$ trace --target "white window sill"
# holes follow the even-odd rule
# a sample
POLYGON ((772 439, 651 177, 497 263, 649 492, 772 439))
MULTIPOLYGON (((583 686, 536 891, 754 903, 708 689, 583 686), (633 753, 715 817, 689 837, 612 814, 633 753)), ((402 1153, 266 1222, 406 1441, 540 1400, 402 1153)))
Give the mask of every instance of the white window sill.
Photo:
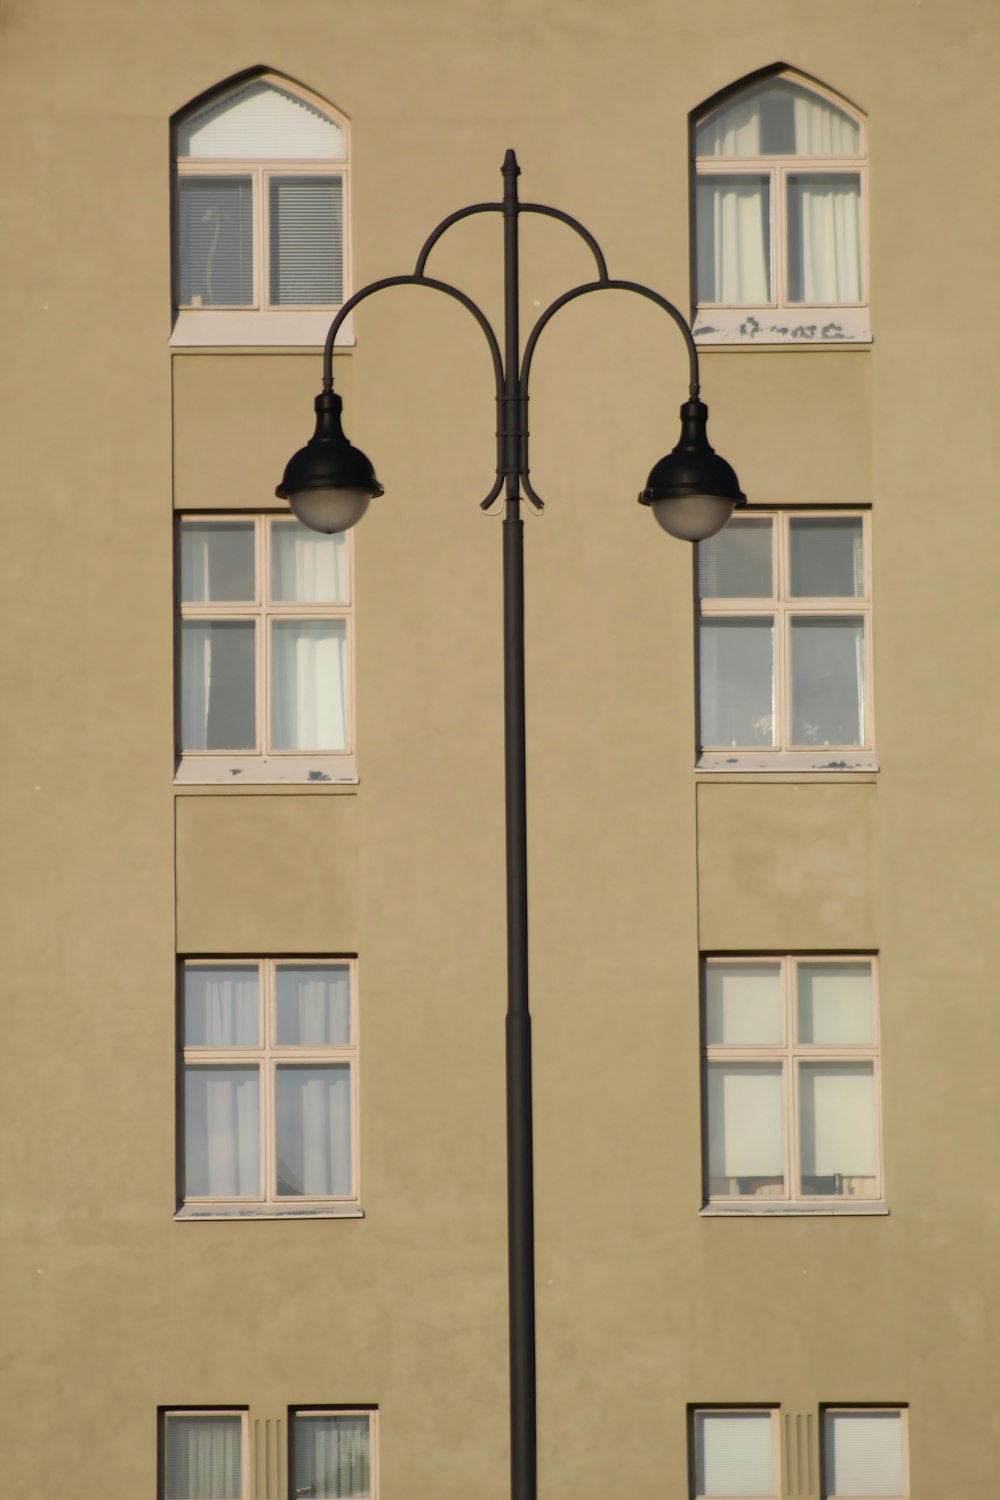
POLYGON ((356 1203, 332 1203, 334 1204, 285 1206, 272 1204, 234 1205, 183 1205, 173 1216, 176 1221, 226 1221, 347 1218, 358 1219, 365 1217, 360 1205, 356 1203))
POLYGON ((837 1216, 888 1216, 889 1210, 885 1203, 880 1201, 855 1199, 838 1202, 825 1201, 814 1204, 756 1200, 752 1203, 726 1203, 716 1202, 703 1206, 700 1211, 700 1217, 792 1216, 796 1217, 837 1216))
POLYGON ((174 784, 182 785, 293 784, 298 785, 357 784, 359 780, 355 757, 316 755, 258 757, 186 755, 180 760, 175 771, 174 784))
POLYGON ((694 338, 699 345, 785 345, 803 347, 827 347, 848 344, 870 344, 872 340, 868 308, 850 307, 797 307, 793 309, 759 308, 706 308, 696 310, 693 329, 694 338))
POLYGON ((758 752, 742 750, 703 752, 696 761, 694 770, 702 772, 733 772, 737 771, 772 772, 878 772, 879 766, 875 753, 867 751, 822 748, 814 751, 758 752))
MULTIPOLYGON (((337 308, 318 311, 184 309, 177 313, 169 343, 175 347, 267 346, 299 346, 322 347, 337 308)), ((338 334, 337 348, 354 346, 352 316, 348 318, 338 334)))

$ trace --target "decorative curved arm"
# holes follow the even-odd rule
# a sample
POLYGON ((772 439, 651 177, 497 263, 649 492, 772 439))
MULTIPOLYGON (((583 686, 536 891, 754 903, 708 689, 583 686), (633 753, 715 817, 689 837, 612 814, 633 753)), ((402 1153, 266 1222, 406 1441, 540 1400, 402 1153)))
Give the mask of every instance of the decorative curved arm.
MULTIPOLYGON (((608 280, 607 265, 602 251, 596 239, 580 221, 563 211, 548 205, 518 202, 518 213, 533 213, 553 218, 571 228, 584 240, 594 257, 599 279, 602 283, 608 280)), ((468 206, 446 217, 432 232, 419 253, 415 268, 415 274, 423 279, 426 262, 431 251, 446 231, 455 224, 471 216, 485 212, 503 212, 503 204, 499 202, 488 202, 468 206)))
MULTIPOLYGON (((620 290, 633 292, 651 301, 670 315, 684 338, 689 357, 689 390, 692 401, 698 399, 700 387, 698 354, 690 326, 682 313, 669 300, 645 285, 629 281, 609 279, 605 273, 599 280, 574 287, 555 300, 537 319, 526 342, 520 371, 522 456, 522 481, 526 497, 540 510, 544 503, 532 487, 529 476, 527 403, 531 362, 539 336, 555 314, 571 301, 592 292, 607 290, 620 290)), ((566 217, 553 210, 555 217, 566 217)))
POLYGON ((493 488, 481 503, 484 510, 495 501, 504 485, 503 427, 504 373, 501 352, 491 324, 476 303, 461 290, 448 283, 416 274, 390 277, 368 284, 346 301, 335 317, 327 333, 323 353, 323 391, 333 390, 333 350, 337 334, 347 317, 357 305, 375 293, 394 286, 424 286, 444 293, 456 300, 470 312, 482 330, 487 341, 493 363, 497 409, 497 454, 496 477, 493 488))

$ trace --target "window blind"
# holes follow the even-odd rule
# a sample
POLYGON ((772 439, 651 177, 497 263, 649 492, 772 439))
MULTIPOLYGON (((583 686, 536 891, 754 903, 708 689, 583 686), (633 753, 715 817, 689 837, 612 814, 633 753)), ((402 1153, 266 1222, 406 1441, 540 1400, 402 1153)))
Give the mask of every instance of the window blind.
POLYGON ((343 178, 338 175, 325 176, 272 176, 269 181, 269 302, 276 306, 303 305, 333 305, 343 302, 344 269, 343 262, 343 178))
POLYGON ((250 176, 179 177, 178 251, 179 276, 178 303, 185 307, 248 307, 253 305, 252 226, 252 186, 250 176))

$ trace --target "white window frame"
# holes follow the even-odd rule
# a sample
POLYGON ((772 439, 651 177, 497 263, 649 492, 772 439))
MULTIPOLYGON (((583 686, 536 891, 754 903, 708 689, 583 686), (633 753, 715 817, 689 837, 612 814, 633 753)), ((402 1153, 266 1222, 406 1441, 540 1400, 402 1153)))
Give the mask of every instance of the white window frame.
POLYGON ((820 1468, 821 1472, 820 1487, 822 1500, 908 1500, 910 1489, 908 1406, 901 1405, 824 1403, 820 1409, 820 1468), (841 1491, 830 1491, 826 1488, 825 1473, 826 1417, 830 1416, 859 1414, 872 1415, 883 1414, 900 1418, 900 1429, 902 1488, 897 1496, 856 1496, 844 1497, 841 1491))
POLYGON ((764 78, 756 77, 714 99, 709 107, 698 111, 691 123, 692 190, 691 194, 692 266, 697 265, 697 180, 715 175, 769 178, 770 299, 763 303, 720 303, 695 301, 692 324, 695 341, 701 345, 732 344, 810 346, 870 343, 867 202, 867 124, 864 116, 830 89, 789 69, 764 78), (856 302, 818 303, 790 302, 787 293, 787 177, 792 174, 855 175, 859 180, 859 245, 861 296, 856 302), (859 150, 856 156, 699 156, 696 151, 696 131, 712 114, 732 103, 746 89, 777 80, 790 82, 847 115, 859 127, 859 150))
POLYGON ((181 1500, 181 1497, 167 1496, 166 1456, 167 1450, 167 1427, 172 1418, 191 1418, 202 1419, 214 1417, 239 1417, 241 1421, 241 1486, 239 1500, 249 1500, 251 1489, 249 1470, 250 1447, 249 1442, 249 1412, 247 1408, 231 1407, 170 1407, 160 1409, 162 1437, 162 1492, 167 1500, 181 1500))
MULTIPOLYGON (((343 156, 330 158, 190 157, 178 155, 176 145, 181 124, 212 105, 212 97, 203 97, 175 121, 173 129, 173 242, 174 320, 170 341, 173 346, 211 347, 240 345, 263 346, 322 346, 331 322, 342 303, 288 306, 269 304, 268 182, 272 176, 335 177, 342 178, 343 228, 343 302, 352 294, 351 237, 350 128, 346 118, 323 99, 277 75, 262 74, 221 89, 216 97, 220 102, 249 83, 261 83, 297 97, 340 127, 343 156), (253 306, 213 307, 180 306, 178 298, 179 254, 177 227, 180 223, 179 182, 194 177, 251 178, 252 202, 253 306)), ((338 333, 337 347, 353 345, 352 329, 346 324, 338 333)))
POLYGON ((178 1151, 183 1156, 185 1067, 191 1065, 226 1067, 257 1067, 259 1076, 259 1108, 261 1192, 251 1196, 214 1197, 185 1195, 183 1174, 178 1172, 178 1219, 219 1218, 360 1217, 359 1084, 358 982, 356 958, 324 955, 265 958, 240 956, 185 957, 179 964, 178 1011, 178 1151), (347 1065, 350 1072, 351 1140, 351 1192, 347 1195, 324 1197, 278 1196, 276 1189, 275 1077, 280 1065, 347 1065), (256 1047, 185 1045, 183 1037, 184 970, 188 967, 252 967, 258 966, 259 1043, 256 1047), (326 963, 348 967, 350 990, 350 1041, 344 1045, 310 1046, 278 1045, 276 1038, 275 976, 278 966, 312 968, 326 963))
POLYGON ((344 533, 346 592, 345 601, 316 603, 270 600, 271 554, 271 522, 292 520, 291 512, 195 512, 177 514, 175 569, 176 673, 176 715, 175 783, 180 784, 239 784, 258 783, 299 784, 357 783, 354 618, 355 580, 353 533, 344 533), (344 750, 270 751, 271 620, 344 620, 345 632, 347 743, 344 750), (180 635, 183 620, 252 620, 255 632, 255 680, 256 748, 252 750, 184 750, 180 742, 180 705, 182 662, 180 635), (255 596, 249 601, 181 602, 180 534, 184 522, 254 524, 255 596))
POLYGON ((704 954, 701 967, 701 1014, 703 1039, 705 1034, 706 981, 710 967, 737 963, 744 966, 781 964, 782 1041, 774 1044, 702 1044, 702 1135, 704 1215, 748 1214, 885 1214, 881 1079, 881 1046, 877 955, 870 952, 846 953, 841 951, 785 954, 704 954), (804 1195, 800 1192, 799 1116, 799 1068, 802 1063, 830 1063, 871 1062, 873 1079, 873 1123, 876 1173, 875 1190, 871 1197, 804 1195), (781 1063, 784 1130, 784 1193, 770 1197, 713 1194, 709 1188, 708 1071, 709 1063, 755 1063, 781 1063), (797 965, 811 963, 837 964, 870 963, 872 979, 872 1042, 853 1044, 820 1044, 800 1042, 796 1037, 797 965))
POLYGON ((697 1421, 699 1417, 752 1415, 757 1417, 766 1415, 770 1418, 772 1453, 772 1476, 773 1486, 770 1497, 726 1495, 725 1500, 777 1500, 781 1493, 780 1406, 756 1405, 751 1403, 744 1405, 695 1405, 688 1408, 689 1426, 690 1462, 689 1491, 692 1500, 716 1500, 718 1496, 698 1490, 695 1455, 697 1421))
POLYGON ((378 1426, 378 1408, 371 1406, 337 1406, 313 1405, 288 1408, 288 1449, 289 1495, 297 1494, 295 1486, 295 1420, 300 1417, 352 1417, 367 1416, 369 1425, 370 1488, 363 1500, 378 1500, 379 1491, 378 1426))
POLYGON ((871 512, 863 508, 795 508, 772 509, 748 507, 728 524, 738 526, 740 519, 771 519, 773 593, 770 597, 698 597, 697 549, 695 555, 695 587, 697 620, 696 659, 700 659, 700 621, 730 618, 773 618, 772 709, 776 729, 773 746, 702 746, 701 741, 700 680, 697 709, 698 731, 696 770, 716 772, 749 771, 824 771, 853 772, 878 770, 874 733, 872 568, 871 559, 871 512), (864 623, 864 691, 862 704, 863 744, 843 746, 791 746, 791 619, 810 616, 862 616, 864 623), (791 596, 790 524, 794 519, 861 519, 864 572, 861 595, 815 596, 791 596))

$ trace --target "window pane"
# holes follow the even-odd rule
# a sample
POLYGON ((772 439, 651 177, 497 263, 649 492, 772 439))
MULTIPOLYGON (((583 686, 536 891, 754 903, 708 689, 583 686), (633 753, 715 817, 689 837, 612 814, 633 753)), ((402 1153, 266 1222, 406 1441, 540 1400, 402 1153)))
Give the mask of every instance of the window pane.
POLYGON ((209 750, 255 750, 256 744, 255 626, 252 621, 210 621, 184 620, 181 624, 181 748, 186 751, 209 750))
POLYGON ((781 964, 710 963, 705 969, 706 1003, 706 1040, 708 1044, 780 1044, 782 1040, 781 964))
POLYGON ((710 1063, 707 1069, 708 1091, 708 1169, 710 1194, 725 1196, 784 1196, 784 1111, 781 1063, 710 1063))
POLYGON ((865 657, 864 642, 864 620, 860 617, 797 617, 791 621, 791 691, 792 743, 797 746, 849 746, 862 744, 864 739, 863 718, 865 657))
POLYGON ((255 1067, 221 1067, 185 1066, 184 1071, 185 1133, 184 1190, 187 1197, 254 1197, 260 1194, 259 1147, 259 1070, 255 1067))
POLYGON ((798 1039, 801 1043, 834 1045, 871 1044, 875 1041, 871 962, 844 963, 808 962, 797 965, 797 988, 798 1039))
POLYGON ((824 1417, 823 1442, 824 1460, 824 1493, 830 1497, 899 1497, 903 1495, 902 1419, 899 1412, 856 1411, 852 1412, 825 1412, 824 1417))
POLYGON ((259 1045, 259 972, 256 965, 226 967, 211 965, 186 965, 183 972, 184 989, 183 1002, 184 1023, 183 1034, 185 1045, 216 1047, 251 1047, 259 1045))
POLYGON ((699 732, 701 745, 725 747, 773 745, 773 622, 771 617, 750 618, 702 619, 699 625, 699 732))
POLYGON ((201 1415, 167 1416, 165 1435, 165 1500, 243 1500, 242 1468, 242 1420, 238 1415, 205 1414, 201 1415))
POLYGON ((326 1066, 279 1066, 276 1070, 276 1121, 277 1193, 283 1196, 345 1196, 351 1193, 351 1131, 350 1068, 345 1064, 326 1066))
POLYGON ((735 1412, 695 1413, 695 1487, 698 1497, 750 1497, 774 1495, 772 1418, 769 1412, 735 1412))
POLYGON ((772 566, 772 522, 770 518, 733 518, 715 537, 697 544, 698 598, 724 597, 737 598, 769 598, 773 597, 772 566))
POLYGON ((790 551, 791 593, 792 597, 855 597, 864 594, 863 527, 861 517, 821 517, 817 518, 790 518, 790 551))
POLYGON ((272 305, 333 305, 343 302, 343 179, 339 175, 320 177, 271 177, 269 181, 269 296, 272 305))
POLYGON ((751 157, 762 155, 853 156, 860 153, 860 132, 858 124, 841 109, 807 89, 787 79, 769 79, 746 88, 720 106, 698 125, 696 133, 696 152, 698 156, 751 157))
POLYGON ((817 1195, 873 1198, 876 1194, 876 1147, 874 1101, 874 1063, 807 1063, 799 1065, 800 1154, 803 1196, 817 1195))
POLYGON ((275 750, 344 750, 347 744, 346 624, 343 620, 317 621, 282 620, 272 622, 271 747, 275 750))
POLYGON ((271 521, 271 599, 280 602, 346 602, 348 595, 347 566, 347 543, 345 534, 321 535, 294 520, 271 521))
POLYGON ((368 1497, 371 1492, 370 1421, 367 1415, 346 1415, 295 1415, 294 1419, 294 1491, 296 1495, 315 1497, 319 1500, 344 1497, 368 1497))
POLYGON ((759 306, 770 301, 770 178, 766 175, 743 174, 731 175, 700 175, 696 182, 696 235, 697 297, 699 304, 722 303, 734 305, 759 306))
POLYGON ((787 182, 788 240, 788 298, 791 303, 858 303, 861 297, 860 212, 860 177, 856 174, 789 173, 787 182))
POLYGON ((253 306, 252 223, 252 186, 250 176, 207 177, 203 176, 182 176, 178 179, 179 199, 179 304, 186 307, 253 306))
POLYGON ((278 965, 276 975, 276 1038, 278 1045, 319 1046, 337 1046, 350 1044, 350 972, 347 965, 325 965, 309 967, 278 965))
POLYGON ((255 597, 254 554, 254 527, 252 522, 229 523, 186 520, 182 522, 180 530, 181 558, 181 602, 252 601, 255 597))

